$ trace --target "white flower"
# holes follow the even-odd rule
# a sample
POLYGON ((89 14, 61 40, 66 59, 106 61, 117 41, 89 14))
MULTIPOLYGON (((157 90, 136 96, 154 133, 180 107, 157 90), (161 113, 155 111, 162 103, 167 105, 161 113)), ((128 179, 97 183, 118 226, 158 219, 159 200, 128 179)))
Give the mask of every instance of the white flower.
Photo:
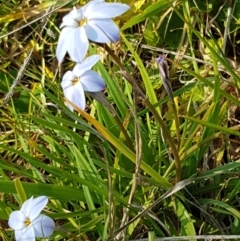
POLYGON ((59 41, 57 46, 56 55, 58 59, 59 63, 61 63, 67 51, 74 62, 81 62, 86 55, 88 49, 89 43, 88 39, 95 42, 102 43, 114 42, 118 41, 120 36, 118 27, 111 18, 118 16, 125 12, 130 8, 128 5, 119 3, 107 3, 102 0, 94 0, 79 9, 74 8, 70 13, 63 17, 63 21, 60 27, 64 27, 60 34, 59 41))
POLYGON ((41 215, 40 213, 47 203, 49 199, 45 196, 41 196, 37 198, 31 198, 24 202, 23 206, 21 207, 20 211, 13 211, 10 215, 8 223, 11 228, 15 230, 15 239, 18 241, 35 241, 35 237, 46 237, 51 236, 55 228, 55 224, 53 220, 45 215, 41 215))
MULTIPOLYGON (((63 89, 65 97, 76 105, 82 109, 85 109, 86 102, 85 98, 84 91, 92 92, 96 92, 101 91, 105 89, 105 85, 104 81, 101 76, 91 69, 96 62, 100 59, 100 55, 92 55, 84 60, 82 63, 76 64, 72 71, 68 71, 64 74, 61 85, 63 89)), ((73 107, 72 106, 68 104, 69 109, 73 111, 73 107)))

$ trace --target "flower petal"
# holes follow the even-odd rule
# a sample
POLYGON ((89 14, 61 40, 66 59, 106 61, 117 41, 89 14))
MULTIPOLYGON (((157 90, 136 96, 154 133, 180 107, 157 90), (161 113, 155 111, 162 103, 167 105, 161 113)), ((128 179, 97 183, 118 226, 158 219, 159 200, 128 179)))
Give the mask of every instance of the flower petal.
POLYGON ((79 77, 85 72, 88 70, 89 70, 99 61, 100 57, 100 55, 90 55, 92 56, 85 58, 87 59, 84 59, 82 63, 78 64, 76 64, 73 70, 74 76, 75 74, 78 78, 79 77))
POLYGON ((16 241, 35 241, 35 236, 34 229, 32 225, 28 226, 28 227, 21 230, 16 230, 15 233, 15 237, 16 241))
POLYGON ((22 229, 26 227, 26 224, 25 223, 28 219, 25 214, 20 211, 13 211, 10 215, 9 219, 8 224, 11 228, 17 230, 22 229))
POLYGON ((84 27, 86 31, 87 36, 89 40, 99 43, 109 43, 111 41, 105 33, 94 23, 96 22, 92 23, 92 20, 87 23, 89 24, 84 25, 84 27))
MULTIPOLYGON (((79 107, 79 108, 84 109, 86 104, 84 92, 81 84, 79 80, 76 84, 71 87, 67 88, 64 90, 64 94, 65 98, 69 100, 79 107)), ((74 110, 72 106, 69 104, 67 104, 68 108, 72 111, 74 110)))
POLYGON ((96 20, 93 20, 89 21, 93 26, 94 24, 100 28, 108 38, 109 39, 113 42, 117 42, 119 40, 120 36, 119 28, 118 27, 114 22, 113 20, 109 19, 100 19, 96 20))
POLYGON ((79 21, 83 19, 83 14, 81 9, 79 9, 77 10, 74 6, 73 10, 63 17, 63 21, 61 25, 60 24, 60 28, 64 27, 65 26, 74 27, 78 27, 79 25, 79 21))
POLYGON ((62 63, 63 59, 66 54, 67 51, 69 47, 70 44, 71 46, 71 41, 69 41, 68 37, 72 35, 72 31, 73 32, 75 28, 70 27, 67 27, 63 28, 60 34, 56 51, 56 56, 58 60, 59 63, 62 63))
POLYGON ((44 196, 39 196, 41 197, 34 198, 31 203, 29 207, 29 216, 28 216, 31 221, 33 221, 40 213, 46 205, 48 202, 48 197, 44 196))
POLYGON ((71 58, 74 62, 81 62, 84 58, 86 55, 88 50, 89 42, 87 37, 86 32, 84 27, 77 27, 79 28, 74 28, 74 30, 69 33, 68 40, 68 46, 67 50, 71 58))
POLYGON ((73 18, 71 17, 73 16, 67 15, 64 17, 64 20, 62 24, 61 23, 60 28, 65 27, 65 26, 68 27, 72 27, 77 28, 79 25, 78 21, 77 21, 73 18))
MULTIPOLYGON (((70 86, 72 87, 69 87, 65 89, 64 90, 64 94, 65 98, 71 101, 72 102, 73 102, 73 98, 74 86, 70 86)), ((74 110, 72 106, 71 105, 67 103, 68 104, 66 104, 71 111, 73 111, 74 110)))
POLYGON ((90 1, 79 9, 77 10, 80 11, 81 11, 81 13, 83 17, 83 18, 87 18, 86 11, 89 12, 87 11, 92 11, 90 10, 92 9, 86 10, 89 8, 89 4, 91 9, 97 2, 98 3, 106 1, 104 0, 93 0, 91 1, 90 1))
POLYGON ((72 71, 67 71, 63 76, 63 78, 61 83, 61 87, 64 89, 69 88, 67 87, 73 86, 73 82, 74 80, 77 76, 74 75, 72 71))
POLYGON ((82 109, 83 110, 85 109, 86 103, 85 96, 82 85, 79 80, 74 86, 74 90, 73 95, 72 102, 82 109))
POLYGON ((22 206, 20 210, 22 212, 28 217, 29 217, 29 211, 30 211, 29 207, 30 207, 33 200, 34 199, 33 196, 32 197, 25 201, 22 206))
POLYGON ((89 13, 91 13, 91 10, 92 12, 94 8, 95 10, 99 4, 100 3, 105 1, 99 1, 91 0, 93 1, 89 1, 87 4, 80 8, 83 14, 83 17, 88 19, 89 13))
POLYGON ((39 215, 37 219, 36 218, 32 224, 34 228, 35 236, 38 237, 46 237, 51 236, 55 228, 55 224, 53 220, 49 217, 44 215, 39 215))
POLYGON ((101 76, 99 74, 92 70, 88 70, 90 71, 86 71, 81 77, 80 80, 82 84, 83 90, 85 91, 94 92, 103 91, 101 90, 105 89, 105 83, 101 76))
POLYGON ((86 17, 88 19, 95 19, 104 18, 102 19, 109 18, 113 18, 122 14, 131 8, 126 4, 117 3, 113 3, 99 2, 100 1, 95 2, 93 1, 88 4, 87 8, 84 9, 84 17, 86 17))

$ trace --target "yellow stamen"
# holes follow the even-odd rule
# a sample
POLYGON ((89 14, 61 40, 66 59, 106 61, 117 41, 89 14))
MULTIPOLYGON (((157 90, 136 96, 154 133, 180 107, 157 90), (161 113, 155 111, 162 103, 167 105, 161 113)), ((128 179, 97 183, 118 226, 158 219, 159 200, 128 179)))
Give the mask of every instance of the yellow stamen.
POLYGON ((26 226, 29 226, 31 223, 30 219, 27 219, 25 222, 26 226))
POLYGON ((83 19, 78 22, 79 24, 79 26, 83 26, 86 22, 87 24, 87 19, 85 18, 83 19))
POLYGON ((78 82, 78 78, 76 78, 72 81, 73 85, 74 85, 78 82))

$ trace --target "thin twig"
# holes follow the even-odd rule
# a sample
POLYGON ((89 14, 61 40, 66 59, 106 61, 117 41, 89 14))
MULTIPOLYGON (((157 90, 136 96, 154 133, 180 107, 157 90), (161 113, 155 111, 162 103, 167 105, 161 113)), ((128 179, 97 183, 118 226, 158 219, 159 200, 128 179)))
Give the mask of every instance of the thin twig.
POLYGON ((5 96, 2 102, 1 106, 5 106, 11 98, 13 96, 14 92, 14 90, 17 84, 19 83, 23 76, 23 74, 26 68, 29 63, 30 60, 34 49, 34 46, 29 53, 26 59, 25 59, 23 64, 18 72, 18 74, 16 78, 11 86, 9 91, 5 96))

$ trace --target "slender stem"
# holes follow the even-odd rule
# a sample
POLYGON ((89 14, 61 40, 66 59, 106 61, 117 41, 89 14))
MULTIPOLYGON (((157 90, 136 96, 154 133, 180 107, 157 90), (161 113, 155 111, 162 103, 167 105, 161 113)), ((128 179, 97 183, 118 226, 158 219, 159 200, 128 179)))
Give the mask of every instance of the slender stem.
POLYGON ((113 116, 116 122, 119 126, 124 136, 129 147, 133 152, 134 150, 134 146, 133 148, 132 142, 129 136, 128 135, 128 134, 121 121, 117 114, 113 116))
POLYGON ((133 148, 132 142, 128 134, 119 117, 115 110, 109 102, 102 92, 85 92, 93 98, 95 99, 104 105, 109 111, 111 113, 117 124, 120 128, 130 149, 133 151, 134 151, 134 146, 133 148))
POLYGON ((143 91, 138 85, 136 80, 132 76, 121 62, 119 59, 110 48, 108 45, 104 44, 98 44, 107 51, 119 67, 121 71, 120 73, 121 73, 132 86, 134 91, 138 94, 139 94, 144 100, 146 97, 143 91))
POLYGON ((171 82, 171 77, 169 74, 169 69, 167 59, 165 56, 161 56, 161 54, 157 59, 156 57, 156 61, 158 65, 160 77, 162 81, 163 86, 166 92, 170 99, 171 106, 173 111, 175 123, 177 140, 178 150, 180 145, 180 140, 179 119, 176 105, 175 104, 173 92, 171 82))
POLYGON ((176 133, 177 139, 177 144, 178 148, 177 148, 179 151, 180 143, 180 137, 181 139, 180 134, 180 129, 179 118, 176 105, 174 101, 174 99, 172 105, 173 111, 175 122, 176 133))
POLYGON ((178 183, 181 179, 182 170, 181 165, 180 159, 177 148, 176 147, 171 136, 164 123, 164 122, 153 106, 149 101, 150 100, 146 99, 145 102, 148 107, 151 111, 156 119, 159 123, 162 129, 163 135, 166 141, 167 140, 169 144, 169 145, 171 148, 174 158, 175 165, 176 169, 176 179, 178 183))
MULTIPOLYGON (((136 121, 135 122, 135 130, 136 150, 136 159, 135 172, 133 176, 132 185, 129 197, 128 204, 130 206, 131 206, 134 199, 134 197, 137 187, 139 178, 142 155, 142 138, 141 136, 139 124, 137 120, 136 105, 136 95, 134 92, 134 117, 136 121)), ((121 227, 122 227, 127 224, 127 223, 129 220, 129 211, 131 210, 127 206, 123 213, 123 217, 122 220, 120 228, 121 227)), ((123 229, 117 236, 117 240, 120 240, 120 238, 125 240, 126 233, 126 229, 123 229)))

